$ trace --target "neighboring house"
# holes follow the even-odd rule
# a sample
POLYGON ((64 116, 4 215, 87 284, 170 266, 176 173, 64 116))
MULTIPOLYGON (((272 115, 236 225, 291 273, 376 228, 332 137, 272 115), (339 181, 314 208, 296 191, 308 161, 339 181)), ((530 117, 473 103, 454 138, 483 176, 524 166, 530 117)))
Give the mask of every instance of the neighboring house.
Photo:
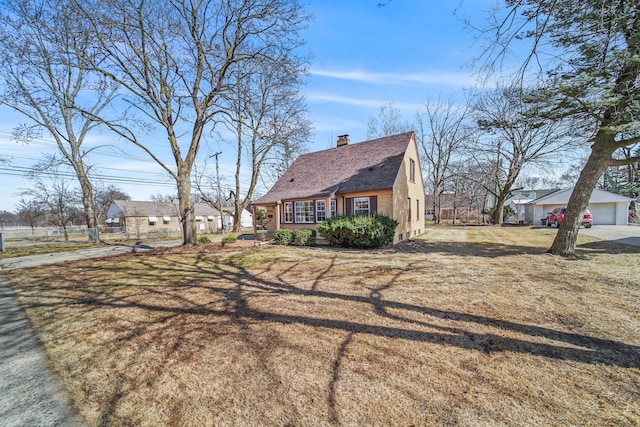
POLYGON ((398 221, 394 243, 421 234, 424 228, 424 188, 415 136, 413 131, 350 145, 348 135, 339 136, 336 148, 300 155, 268 192, 253 203, 254 209, 265 209, 268 219, 266 230, 272 232, 282 228, 291 229, 310 228, 315 229, 317 224, 330 217, 351 214, 385 214, 398 221))
MULTIPOLYGON (((469 196, 466 194, 452 194, 446 193, 441 195, 440 200, 440 216, 441 220, 468 219, 472 216, 473 212, 470 206, 469 196)), ((425 219, 430 221, 434 220, 434 194, 425 194, 425 219)))
MULTIPOLYGON (((164 229, 171 234, 181 231, 181 220, 179 214, 178 204, 169 202, 133 201, 115 200, 107 210, 106 226, 111 227, 123 227, 129 232, 138 235, 153 232, 159 232, 164 229)), ((218 210, 205 203, 195 203, 194 207, 197 232, 210 233, 221 231, 221 216, 218 210)), ((233 225, 233 218, 224 211, 232 209, 228 207, 223 207, 224 228, 230 230, 233 225)), ((241 219, 242 227, 250 227, 252 223, 251 214, 244 209, 241 219)))
POLYGON ((519 190, 511 191, 508 198, 504 201, 504 207, 509 206, 513 210, 514 215, 505 218, 505 222, 512 223, 525 223, 526 221, 525 215, 526 211, 526 206, 537 199, 558 191, 557 189, 547 189, 543 190, 519 190))
MULTIPOLYGON (((595 189, 592 194, 589 201, 588 208, 593 215, 593 225, 628 225, 629 205, 632 199, 602 190, 595 189)), ((552 193, 536 199, 528 203, 525 208, 525 224, 540 225, 542 218, 546 218, 547 214, 557 207, 565 207, 574 188, 568 189, 558 190, 552 193)))

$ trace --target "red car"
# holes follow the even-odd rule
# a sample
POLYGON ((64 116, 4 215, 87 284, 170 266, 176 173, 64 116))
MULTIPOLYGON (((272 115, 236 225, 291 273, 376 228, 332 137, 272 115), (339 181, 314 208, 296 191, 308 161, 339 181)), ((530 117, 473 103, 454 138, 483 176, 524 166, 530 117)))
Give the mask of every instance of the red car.
MULTIPOLYGON (((558 228, 563 219, 567 207, 562 207, 560 208, 556 208, 551 212, 547 213, 546 224, 548 226, 554 225, 558 228)), ((584 212, 581 224, 586 228, 590 228, 593 223, 593 217, 590 211, 588 209, 584 212)))

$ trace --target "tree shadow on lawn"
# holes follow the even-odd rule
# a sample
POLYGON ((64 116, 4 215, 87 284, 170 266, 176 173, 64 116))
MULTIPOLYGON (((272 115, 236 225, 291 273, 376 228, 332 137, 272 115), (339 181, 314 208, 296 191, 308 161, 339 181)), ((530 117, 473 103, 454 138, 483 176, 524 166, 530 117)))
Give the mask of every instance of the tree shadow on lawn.
POLYGON ((548 248, 498 243, 480 242, 430 242, 418 240, 409 240, 392 246, 368 251, 372 253, 380 252, 385 253, 450 253, 459 256, 468 256, 492 258, 496 258, 506 256, 528 254, 544 254, 548 248))
MULTIPOLYGON (((208 260, 206 255, 199 255, 192 264, 193 257, 167 263, 162 277, 184 278, 181 283, 159 284, 153 258, 163 255, 137 254, 141 269, 129 268, 129 274, 136 275, 136 283, 140 283, 140 275, 148 274, 149 285, 122 292, 114 292, 114 286, 88 286, 84 280, 77 280, 58 288, 43 286, 36 298, 39 302, 23 300, 27 307, 51 309, 52 313, 59 309, 71 307, 75 310, 83 310, 82 316, 104 309, 136 309, 148 314, 149 323, 141 322, 116 335, 112 344, 115 348, 129 342, 141 342, 131 360, 132 364, 149 348, 174 336, 174 341, 164 345, 164 363, 181 347, 183 340, 204 334, 217 334, 220 322, 236 325, 240 331, 238 338, 254 349, 257 359, 268 360, 261 347, 252 343, 255 338, 247 325, 265 322, 287 325, 301 325, 316 329, 327 329, 343 332, 345 337, 337 351, 327 389, 327 403, 331 422, 339 422, 335 391, 342 359, 355 334, 448 346, 490 354, 509 352, 588 364, 600 364, 625 368, 640 368, 640 347, 617 341, 453 310, 446 310, 387 299, 383 294, 402 282, 402 269, 391 275, 385 284, 360 295, 322 290, 321 282, 331 273, 333 263, 315 274, 310 289, 288 284, 280 277, 270 281, 246 269, 241 259, 230 257, 223 263, 208 260), (311 309, 305 313, 287 313, 292 295, 330 307, 341 304, 353 304, 377 315, 381 322, 364 322, 346 318, 325 318, 311 309), (281 298, 281 303, 275 302, 279 311, 253 302, 256 296, 281 298), (194 301, 190 296, 191 291, 203 291, 214 298, 206 301, 194 301), (191 315, 205 316, 208 321, 186 320, 191 315), (212 300, 223 301, 223 304, 211 304, 212 300), (520 335, 508 337, 511 332, 520 335)), ((115 415, 118 403, 128 393, 126 384, 117 383, 111 392, 106 411, 101 414, 103 424, 109 424, 115 415)), ((480 250, 486 256, 500 256, 506 250, 500 245, 452 245, 448 249, 457 253, 466 248, 477 257, 480 250)), ((538 248, 516 247, 506 252, 540 253, 538 248)), ((429 250, 429 244, 418 244, 417 251, 429 250)), ((159 376, 164 368, 162 364, 153 369, 159 376)), ((155 380, 148 376, 145 383, 152 384, 155 380)), ((276 266, 277 259, 266 266, 276 266)), ((373 266, 370 274, 377 274, 373 266)))
MULTIPOLYGON (((60 302, 32 303, 29 307, 49 307, 53 309, 60 305, 82 307, 92 311, 101 307, 122 308, 136 308, 148 311, 166 313, 168 317, 189 314, 216 316, 227 318, 261 320, 286 324, 296 324, 340 330, 350 333, 360 333, 430 343, 445 344, 486 353, 509 351, 584 363, 598 363, 629 368, 640 368, 640 347, 611 340, 602 339, 580 334, 563 332, 539 326, 525 324, 452 310, 444 310, 385 299, 382 296, 383 289, 378 289, 367 296, 317 290, 322 277, 315 278, 312 288, 308 289, 261 278, 245 269, 241 262, 207 265, 206 257, 200 257, 201 261, 194 264, 172 260, 171 271, 163 271, 163 276, 193 277, 195 268, 204 283, 182 283, 178 285, 180 291, 203 287, 209 292, 219 295, 228 304, 224 309, 212 309, 207 303, 198 304, 173 292, 174 286, 142 286, 139 291, 119 297, 110 291, 111 285, 102 291, 99 287, 88 287, 84 280, 72 287, 73 297, 66 286, 64 296, 46 295, 46 289, 39 299, 46 302, 50 297, 60 302), (319 317, 283 314, 254 308, 248 300, 256 294, 275 296, 293 295, 320 299, 332 304, 348 302, 369 306, 376 314, 404 322, 411 326, 420 325, 440 330, 444 333, 423 332, 409 329, 354 322, 344 319, 328 319, 319 317), (427 321, 421 322, 405 317, 389 314, 390 309, 420 314, 431 320, 442 319, 459 322, 460 327, 443 327, 427 321), (504 337, 499 331, 510 331, 529 336, 544 338, 559 344, 537 343, 525 340, 504 337), (482 334, 469 332, 464 328, 464 324, 475 324, 495 328, 497 332, 482 334), (149 301, 135 299, 150 293, 165 297, 171 301, 170 305, 154 304, 149 301), (231 288, 219 287, 206 281, 212 278, 222 279, 235 285, 231 288), (565 344, 574 346, 582 348, 567 348, 565 344)), ((158 279, 155 270, 149 277, 150 283, 158 279)), ((384 289, 393 288, 396 283, 392 279, 384 289)), ((320 277, 328 274, 331 266, 321 272, 320 277)), ((144 266, 146 256, 140 256, 140 261, 144 266)))

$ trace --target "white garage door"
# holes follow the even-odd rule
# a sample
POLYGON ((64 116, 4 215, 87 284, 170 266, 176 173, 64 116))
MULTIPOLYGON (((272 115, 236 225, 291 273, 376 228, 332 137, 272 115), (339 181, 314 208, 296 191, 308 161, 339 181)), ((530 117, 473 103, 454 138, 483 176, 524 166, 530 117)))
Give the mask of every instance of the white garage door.
POLYGON ((593 225, 615 225, 615 219, 616 207, 615 203, 600 203, 589 205, 588 209, 592 212, 593 218, 593 225))

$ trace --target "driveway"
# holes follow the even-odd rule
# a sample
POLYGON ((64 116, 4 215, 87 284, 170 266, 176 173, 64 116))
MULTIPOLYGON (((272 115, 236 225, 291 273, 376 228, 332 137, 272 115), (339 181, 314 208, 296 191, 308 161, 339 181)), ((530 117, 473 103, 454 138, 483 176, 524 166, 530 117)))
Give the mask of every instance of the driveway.
POLYGON ((580 229, 580 233, 608 241, 636 246, 640 246, 640 226, 626 225, 595 225, 589 229, 583 228, 580 229))

